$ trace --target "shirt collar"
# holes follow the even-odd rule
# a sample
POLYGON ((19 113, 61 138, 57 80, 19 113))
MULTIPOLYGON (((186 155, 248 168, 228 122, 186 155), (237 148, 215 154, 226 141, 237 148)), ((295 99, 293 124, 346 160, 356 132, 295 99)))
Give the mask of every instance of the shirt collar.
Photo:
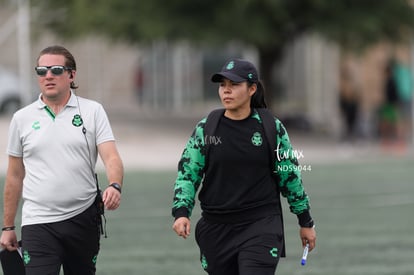
MULTIPOLYGON (((65 106, 65 107, 67 106, 72 107, 76 107, 77 105, 77 101, 76 96, 73 90, 71 88, 71 94, 69 99, 65 106)), ((38 107, 39 109, 43 109, 46 105, 41 98, 42 94, 40 93, 38 97, 37 103, 38 101, 38 107)))

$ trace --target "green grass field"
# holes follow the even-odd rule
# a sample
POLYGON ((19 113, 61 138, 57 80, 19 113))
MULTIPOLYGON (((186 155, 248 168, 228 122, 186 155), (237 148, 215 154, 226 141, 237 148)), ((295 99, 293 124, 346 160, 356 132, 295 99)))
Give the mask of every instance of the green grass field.
MULTIPOLYGON (((312 165, 312 171, 306 171, 303 175, 306 189, 311 198, 312 213, 316 222, 318 236, 316 249, 309 254, 307 266, 300 266, 301 251, 296 217, 288 212, 286 203, 284 203, 287 258, 281 260, 277 271, 278 275, 312 274, 325 275, 374 275, 389 274, 408 275, 414 274, 414 239, 413 235, 414 221, 414 160, 387 160, 325 165, 312 165)), ((194 240, 194 233, 187 241, 177 237, 171 228, 172 222, 170 211, 175 175, 175 171, 145 172, 137 172, 127 171, 125 178, 122 206, 116 211, 107 213, 108 238, 101 241, 101 251, 98 261, 98 275, 131 275, 135 274, 144 275, 184 275, 207 274, 201 269, 198 259, 198 249, 194 240)), ((193 218, 194 226, 199 215, 198 203, 193 218)))

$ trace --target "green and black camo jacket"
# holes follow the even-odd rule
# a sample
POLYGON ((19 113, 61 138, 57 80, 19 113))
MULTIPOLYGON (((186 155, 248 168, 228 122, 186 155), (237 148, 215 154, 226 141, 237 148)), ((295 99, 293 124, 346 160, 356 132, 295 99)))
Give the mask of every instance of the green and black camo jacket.
MULTIPOLYGON (((190 217, 195 204, 195 198, 204 176, 204 171, 206 156, 206 148, 204 134, 204 126, 207 118, 203 118, 196 126, 183 151, 178 167, 178 172, 175 184, 172 213, 175 218, 184 216, 190 217)), ((292 148, 287 131, 281 122, 275 117, 276 128, 278 135, 275 137, 277 142, 275 170, 274 170, 276 181, 279 186, 279 190, 283 197, 286 197, 289 205, 290 211, 298 216, 300 222, 310 219, 309 208, 309 199, 302 184, 301 171, 299 168, 296 151, 292 148)), ((256 111, 251 115, 261 123, 261 119, 256 111)))

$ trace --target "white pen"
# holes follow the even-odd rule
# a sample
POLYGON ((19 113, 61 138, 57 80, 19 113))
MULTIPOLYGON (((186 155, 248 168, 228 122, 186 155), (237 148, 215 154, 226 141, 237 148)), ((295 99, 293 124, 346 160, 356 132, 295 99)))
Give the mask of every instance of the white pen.
POLYGON ((306 264, 309 247, 309 244, 307 243, 303 251, 303 255, 301 261, 301 265, 304 266, 306 264))

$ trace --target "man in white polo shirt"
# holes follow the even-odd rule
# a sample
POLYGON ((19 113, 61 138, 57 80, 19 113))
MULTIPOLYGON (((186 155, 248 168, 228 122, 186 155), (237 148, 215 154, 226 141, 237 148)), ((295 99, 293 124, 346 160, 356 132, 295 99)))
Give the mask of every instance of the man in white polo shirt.
POLYGON ((99 250, 99 243, 102 225, 100 212, 102 206, 109 210, 116 210, 120 205, 123 176, 123 165, 117 149, 111 127, 102 105, 94 101, 76 96, 73 90, 77 88, 75 83, 76 65, 75 59, 68 50, 60 46, 52 46, 44 49, 38 57, 36 71, 41 92, 38 100, 16 112, 11 120, 7 151, 9 158, 4 193, 4 213, 2 233, 0 241, 1 247, 14 251, 18 246, 14 223, 20 198, 23 198, 22 215, 22 238, 23 258, 27 275, 59 274, 62 265, 65 275, 86 274, 96 274, 96 261, 99 250), (100 194, 94 171, 98 153, 105 166, 109 186, 100 194))

